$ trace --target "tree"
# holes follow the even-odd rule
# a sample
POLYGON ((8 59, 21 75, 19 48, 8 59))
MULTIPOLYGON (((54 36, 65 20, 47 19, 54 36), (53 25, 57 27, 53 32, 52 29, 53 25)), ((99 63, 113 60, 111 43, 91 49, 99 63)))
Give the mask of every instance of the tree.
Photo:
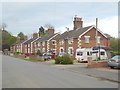
POLYGON ((37 33, 39 33, 39 37, 45 37, 46 36, 46 32, 44 28, 42 26, 39 28, 39 32, 37 33))
POLYGON ((110 42, 113 53, 112 52, 113 55, 111 56, 118 55, 119 54, 120 56, 120 44, 119 46, 120 42, 120 39, 118 38, 111 38, 110 42))
POLYGON ((37 33, 39 33, 39 37, 41 37, 41 34, 44 33, 44 28, 42 26, 39 28, 39 32, 37 33))
POLYGON ((118 51, 118 46, 119 48, 118 43, 118 38, 111 38, 110 41, 111 47, 113 51, 118 51))
POLYGON ((10 46, 11 45, 14 44, 17 40, 18 39, 14 36, 11 36, 8 41, 9 41, 10 46))
POLYGON ((21 31, 17 36, 20 37, 20 40, 24 40, 24 35, 21 31))
POLYGON ((9 44, 9 40, 11 36, 11 35, 8 31, 4 30, 2 30, 2 44, 9 44))
POLYGON ((36 54, 38 54, 36 55, 42 56, 42 52, 39 50, 38 49, 36 54))
POLYGON ((10 50, 10 45, 9 40, 11 36, 11 35, 8 31, 4 30, 2 30, 2 52, 5 48, 6 49, 10 50))

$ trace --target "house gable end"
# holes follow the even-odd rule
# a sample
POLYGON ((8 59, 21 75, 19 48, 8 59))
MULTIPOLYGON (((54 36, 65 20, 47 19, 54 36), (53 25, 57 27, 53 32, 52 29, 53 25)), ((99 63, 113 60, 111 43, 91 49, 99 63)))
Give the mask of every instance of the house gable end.
MULTIPOLYGON (((79 38, 84 35, 89 31, 93 29, 91 28, 95 28, 96 31, 96 27, 94 26, 93 26, 91 27, 80 35, 79 38)), ((98 29, 97 29, 100 34, 102 34, 106 39, 107 37, 103 32, 98 29)))

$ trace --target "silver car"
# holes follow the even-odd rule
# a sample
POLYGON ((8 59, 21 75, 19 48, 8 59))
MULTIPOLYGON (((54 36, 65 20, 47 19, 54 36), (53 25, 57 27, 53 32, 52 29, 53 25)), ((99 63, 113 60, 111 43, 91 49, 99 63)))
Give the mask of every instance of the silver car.
POLYGON ((61 57, 67 54, 64 52, 60 52, 59 55, 59 57, 61 57))
POLYGON ((43 54, 43 59, 45 60, 49 60, 53 57, 51 57, 51 53, 46 52, 44 53, 43 54))
POLYGON ((120 55, 117 55, 115 56, 110 59, 109 58, 108 65, 109 67, 113 68, 117 67, 115 68, 120 68, 120 55))

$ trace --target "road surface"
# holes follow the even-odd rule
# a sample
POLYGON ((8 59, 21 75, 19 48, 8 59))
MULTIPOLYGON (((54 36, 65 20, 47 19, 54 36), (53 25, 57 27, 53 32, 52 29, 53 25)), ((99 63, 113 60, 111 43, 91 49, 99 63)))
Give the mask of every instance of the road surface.
POLYGON ((19 59, 7 56, 2 56, 2 88, 118 88, 118 84, 117 83, 101 80, 93 77, 87 76, 83 74, 72 72, 67 70, 63 70, 58 68, 53 67, 47 64, 40 62, 36 62, 38 63, 26 61, 19 59))

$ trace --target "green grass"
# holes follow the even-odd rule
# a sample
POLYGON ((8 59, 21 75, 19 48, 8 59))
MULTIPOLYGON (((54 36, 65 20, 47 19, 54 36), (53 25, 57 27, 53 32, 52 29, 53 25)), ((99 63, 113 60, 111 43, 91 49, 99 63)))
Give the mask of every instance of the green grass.
POLYGON ((22 60, 33 62, 44 62, 41 60, 36 60, 23 58, 22 60))

